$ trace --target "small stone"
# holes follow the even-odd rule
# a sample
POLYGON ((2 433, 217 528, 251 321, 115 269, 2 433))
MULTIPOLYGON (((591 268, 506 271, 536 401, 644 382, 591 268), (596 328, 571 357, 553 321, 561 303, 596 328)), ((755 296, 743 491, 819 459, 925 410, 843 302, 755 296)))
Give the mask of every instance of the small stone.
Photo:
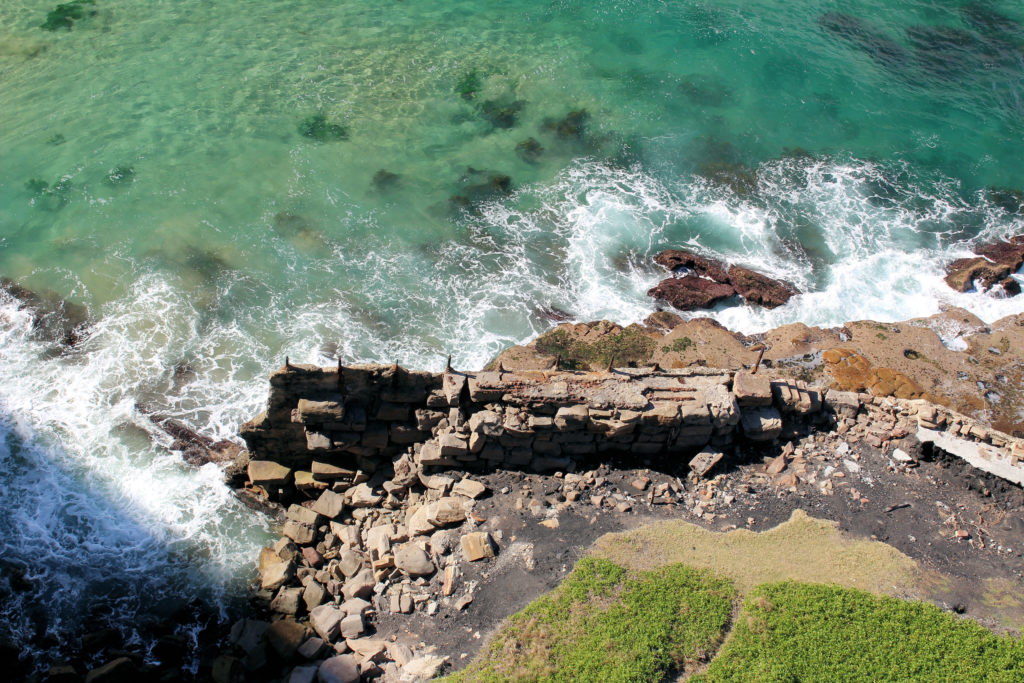
POLYGON ((899 463, 908 464, 914 462, 914 459, 907 453, 901 449, 898 448, 893 451, 892 456, 893 460, 899 463))
POLYGON ((472 595, 467 593, 456 600, 454 605, 457 610, 463 610, 474 601, 472 595))
POLYGON ((386 652, 387 647, 385 641, 381 639, 369 638, 348 639, 345 644, 363 661, 371 661, 376 659, 386 652))
POLYGON ((319 683, 357 683, 360 679, 360 674, 356 658, 352 655, 344 654, 332 657, 321 663, 317 674, 319 683))
POLYGON ((445 659, 434 655, 421 655, 408 662, 403 668, 402 673, 403 681, 406 680, 414 681, 429 680, 435 677, 444 663, 445 659))
POLYGON ((475 561, 486 558, 491 558, 495 556, 495 551, 492 538, 488 532, 473 532, 464 535, 461 539, 461 546, 468 561, 475 561))
POLYGON ((384 497, 373 493, 373 491, 366 483, 362 483, 346 491, 346 496, 349 497, 350 503, 353 507, 360 508, 372 507, 378 505, 384 497))
POLYGON ((557 518, 552 518, 541 521, 540 525, 550 529, 555 529, 559 528, 559 522, 557 518))
POLYGON ((434 564, 423 550, 417 545, 413 543, 407 543, 397 549, 395 553, 395 566, 407 574, 412 577, 425 576, 433 574, 435 570, 434 564))
POLYGON ((765 471, 772 476, 780 473, 787 467, 787 456, 784 454, 776 457, 766 466, 765 471))
POLYGON ((650 483, 650 479, 646 477, 641 477, 631 482, 631 486, 638 491, 642 491, 646 490, 650 483))

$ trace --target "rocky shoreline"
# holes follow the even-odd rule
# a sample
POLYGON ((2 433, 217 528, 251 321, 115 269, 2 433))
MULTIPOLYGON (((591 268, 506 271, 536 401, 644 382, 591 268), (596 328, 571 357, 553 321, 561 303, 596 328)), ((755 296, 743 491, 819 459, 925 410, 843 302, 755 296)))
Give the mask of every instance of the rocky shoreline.
MULTIPOLYGON (((261 554, 256 609, 264 617, 237 624, 232 636, 236 652, 218 659, 220 669, 276 680, 421 680, 464 659, 479 643, 468 644, 439 622, 471 622, 474 642, 482 638, 480 616, 489 615, 484 634, 522 601, 487 603, 476 619, 462 617, 482 595, 492 596, 509 577, 537 571, 539 534, 576 536, 582 529, 613 531, 643 517, 682 515, 711 526, 759 528, 780 510, 768 492, 787 501, 782 510, 801 506, 796 497, 838 498, 863 510, 874 501, 887 502, 884 516, 917 504, 904 501, 916 487, 907 483, 924 461, 948 468, 957 461, 984 504, 1005 516, 1020 513, 1024 442, 929 401, 812 388, 801 380, 770 379, 767 370, 620 368, 601 371, 510 371, 499 361, 497 370, 474 373, 412 373, 395 366, 318 367, 287 365, 272 375, 268 411, 242 428, 251 454, 242 495, 264 508, 278 506, 283 513, 282 539, 261 554), (871 491, 879 477, 896 481, 895 491, 871 491), (432 636, 421 640, 407 638, 410 632, 432 636)), ((948 540, 995 552, 1009 577, 1018 569, 1020 529, 1009 522, 1002 543, 979 525, 968 524, 954 511, 948 540)), ((956 568, 947 553, 932 561, 956 568)), ((562 572, 576 558, 563 555, 562 572)), ((533 585, 533 595, 554 584, 533 585)))

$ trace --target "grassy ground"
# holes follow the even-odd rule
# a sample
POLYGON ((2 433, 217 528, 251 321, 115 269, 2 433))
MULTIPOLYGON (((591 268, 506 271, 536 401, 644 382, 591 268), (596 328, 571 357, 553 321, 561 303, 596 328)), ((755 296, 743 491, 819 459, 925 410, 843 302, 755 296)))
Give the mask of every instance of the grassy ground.
POLYGON ((749 596, 727 642, 705 673, 690 680, 710 683, 719 681, 768 683, 778 681, 928 681, 1024 681, 1024 643, 1009 636, 997 636, 972 621, 957 618, 930 605, 834 586, 783 582, 760 586, 749 596))
POLYGON ((535 601, 513 617, 493 639, 484 653, 468 668, 450 677, 448 681, 584 681, 623 682, 660 681, 669 673, 707 659, 718 647, 729 623, 735 592, 730 583, 707 572, 673 564, 648 572, 631 572, 605 559, 584 558, 556 591, 535 601))
POLYGON ((848 681, 1024 681, 1024 640, 996 635, 972 621, 956 617, 925 603, 877 595, 886 592, 904 595, 940 593, 946 577, 921 571, 912 560, 884 543, 847 538, 830 522, 813 519, 798 510, 787 523, 760 534, 739 529, 722 535, 681 522, 661 523, 603 537, 560 586, 511 618, 470 666, 447 679, 453 682, 538 681, 661 681, 695 672, 712 655, 711 665, 691 680, 703 682, 848 681), (727 639, 721 645, 736 594, 747 597, 727 639))
MULTIPOLYGON (((592 549, 594 554, 635 570, 648 570, 668 563, 681 563, 689 566, 708 569, 733 581, 742 594, 763 583, 790 580, 833 583, 874 592, 907 595, 926 578, 914 561, 889 545, 864 539, 855 539, 843 534, 834 522, 811 518, 801 510, 795 510, 788 521, 772 529, 757 533, 742 528, 724 533, 707 530, 680 520, 661 522, 601 537, 592 549)), ((929 584, 941 583, 941 577, 928 576, 929 584)))

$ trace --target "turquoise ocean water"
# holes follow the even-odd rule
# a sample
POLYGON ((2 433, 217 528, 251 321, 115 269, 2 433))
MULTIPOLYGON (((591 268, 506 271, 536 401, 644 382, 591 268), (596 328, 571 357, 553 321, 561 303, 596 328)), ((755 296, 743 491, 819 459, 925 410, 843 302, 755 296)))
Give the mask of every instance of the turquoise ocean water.
POLYGON ((138 410, 143 405, 218 437, 231 438, 264 401, 266 372, 284 361, 382 361, 438 370, 450 352, 459 367, 478 368, 501 349, 549 328, 554 308, 575 320, 640 321, 655 308, 644 292, 660 278, 650 256, 665 247, 688 246, 792 280, 806 293, 779 310, 727 307, 714 316, 747 333, 794 321, 826 325, 864 317, 893 321, 961 305, 989 321, 1024 309, 1022 301, 950 292, 941 281, 942 265, 977 241, 1022 232, 1018 193, 1024 189, 1024 10, 1018 2, 720 0, 716 2, 436 2, 100 0, 67 32, 40 29, 54 1, 8 0, 0 5, 0 274, 87 305, 92 331, 71 353, 55 357, 11 299, 0 300, 0 530, 2 638, 42 650, 104 620, 129 630, 138 616, 196 598, 231 610, 270 531, 226 492, 214 466, 191 470, 138 410))

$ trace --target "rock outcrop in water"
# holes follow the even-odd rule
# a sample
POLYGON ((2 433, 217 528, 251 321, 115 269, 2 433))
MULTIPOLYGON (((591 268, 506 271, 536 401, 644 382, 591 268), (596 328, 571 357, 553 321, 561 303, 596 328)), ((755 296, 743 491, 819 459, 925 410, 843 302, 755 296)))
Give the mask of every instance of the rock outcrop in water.
POLYGON ((959 259, 949 264, 946 268, 947 273, 946 280, 950 287, 959 292, 966 292, 978 285, 983 289, 987 290, 998 285, 1009 295, 1015 295, 1021 292, 1020 283, 1011 276, 1018 272, 1024 264, 1024 236, 1015 236, 1007 242, 999 241, 978 247, 975 252, 978 256, 959 259))
POLYGON ((38 293, 22 286, 4 276, 0 281, 0 292, 5 293, 17 301, 19 307, 30 312, 32 316, 33 329, 39 338, 55 342, 64 349, 68 349, 79 343, 85 336, 88 324, 88 311, 84 306, 62 298, 57 293, 50 291, 38 293))
POLYGON ((655 287, 648 291, 648 295, 667 302, 677 309, 685 311, 710 308, 719 302, 737 294, 745 301, 773 309, 784 304, 798 292, 793 286, 780 280, 773 279, 746 268, 735 266, 727 267, 720 262, 684 250, 665 250, 656 256, 656 262, 673 273, 674 277, 664 280, 655 287))

